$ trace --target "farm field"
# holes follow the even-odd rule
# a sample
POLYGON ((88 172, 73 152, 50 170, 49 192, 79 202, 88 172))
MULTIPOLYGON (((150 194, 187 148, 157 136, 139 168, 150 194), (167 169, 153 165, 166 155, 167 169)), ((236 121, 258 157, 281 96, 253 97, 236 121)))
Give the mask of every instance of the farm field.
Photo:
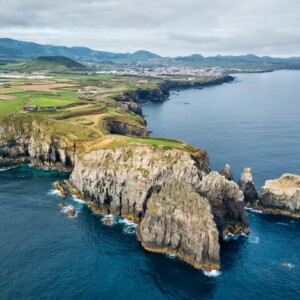
MULTIPOLYGON (((65 136, 77 141, 87 149, 122 147, 131 144, 143 144, 162 148, 166 150, 174 148, 184 149, 188 151, 196 150, 182 141, 134 136, 136 134, 147 134, 143 117, 135 113, 139 109, 135 97, 137 91, 145 95, 151 94, 152 91, 159 94, 162 78, 151 77, 143 80, 144 84, 140 85, 141 78, 137 76, 126 75, 126 76, 107 74, 61 73, 55 74, 41 78, 6 78, 4 83, 0 82, 0 121, 9 116, 14 116, 27 122, 35 119, 48 126, 48 133, 65 136)), ((200 78, 204 83, 208 78, 200 78)))

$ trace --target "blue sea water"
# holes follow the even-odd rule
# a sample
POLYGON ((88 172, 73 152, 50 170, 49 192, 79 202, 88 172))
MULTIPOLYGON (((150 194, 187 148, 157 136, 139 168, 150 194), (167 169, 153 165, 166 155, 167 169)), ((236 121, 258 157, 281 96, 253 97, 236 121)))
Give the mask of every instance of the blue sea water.
MULTIPOLYGON (((61 199, 54 192, 51 182, 68 176, 54 171, 39 170, 26 166, 21 168, 0 172, 0 299, 177 299, 300 299, 300 220, 284 217, 250 213, 251 235, 238 240, 221 243, 221 274, 216 277, 209 277, 178 260, 165 255, 150 253, 143 250, 132 231, 132 225, 117 218, 114 226, 103 225, 103 218, 94 214, 81 202, 71 197, 64 202, 76 210, 76 217, 70 218, 60 206, 61 199)), ((171 100, 161 104, 151 104, 144 106, 149 128, 155 136, 167 136, 181 139, 208 150, 212 167, 219 170, 225 162, 231 163, 236 179, 244 166, 253 167, 256 184, 260 186, 266 178, 274 178, 285 172, 300 173, 300 120, 300 71, 281 71, 273 73, 238 75, 239 82, 198 90, 186 90, 171 96, 171 100)))

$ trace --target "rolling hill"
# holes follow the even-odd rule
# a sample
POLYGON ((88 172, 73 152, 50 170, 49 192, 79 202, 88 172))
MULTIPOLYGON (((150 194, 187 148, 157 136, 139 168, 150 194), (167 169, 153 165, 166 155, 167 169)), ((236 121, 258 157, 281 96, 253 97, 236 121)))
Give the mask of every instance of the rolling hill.
POLYGON ((149 51, 141 50, 131 53, 115 53, 103 51, 98 51, 85 47, 73 47, 46 45, 42 45, 30 42, 19 41, 7 38, 0 38, 0 64, 6 64, 9 62, 20 62, 33 59, 37 57, 53 56, 58 57, 64 57, 86 63, 94 63, 107 65, 120 64, 130 65, 140 63, 147 65, 180 65, 204 67, 210 67, 215 66, 232 69, 235 68, 260 70, 289 69, 300 69, 300 57, 282 58, 275 58, 268 56, 261 57, 252 54, 236 56, 226 56, 216 55, 218 56, 205 57, 199 54, 194 54, 189 56, 173 57, 162 57, 149 51))
POLYGON ((4 66, 0 66, 0 69, 15 71, 30 72, 36 71, 59 72, 73 71, 87 69, 84 65, 74 60, 67 57, 61 56, 42 56, 34 59, 30 61, 22 62, 20 63, 8 64, 4 66))

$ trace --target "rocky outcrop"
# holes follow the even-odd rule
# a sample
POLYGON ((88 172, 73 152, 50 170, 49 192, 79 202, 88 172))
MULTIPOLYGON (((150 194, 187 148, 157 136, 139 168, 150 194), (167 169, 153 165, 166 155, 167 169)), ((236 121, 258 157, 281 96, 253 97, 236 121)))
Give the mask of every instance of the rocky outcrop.
POLYGON ((74 142, 66 138, 50 132, 46 125, 29 117, 24 118, 10 117, 1 123, 0 130, 0 157, 10 159, 17 159, 22 158, 29 159, 32 163, 37 165, 44 164, 48 166, 54 165, 66 169, 70 169, 73 167, 75 152, 76 148, 74 142))
POLYGON ((138 136, 142 136, 144 137, 149 135, 149 133, 145 127, 131 124, 120 121, 113 118, 106 118, 105 120, 105 124, 107 129, 109 133, 114 134, 127 135, 138 136))
POLYGON ((169 253, 177 256, 200 270, 202 268, 211 270, 219 268, 219 252, 220 248, 218 238, 218 232, 212 215, 209 201, 197 194, 189 184, 176 183, 164 185, 158 193, 153 193, 147 203, 147 207, 145 215, 138 229, 138 236, 144 248, 152 252, 169 253))
POLYGON ((258 198, 258 194, 254 184, 254 182, 251 168, 245 168, 241 174, 239 182, 239 186, 242 191, 243 191, 246 203, 248 203, 253 204, 258 198))
POLYGON ((260 208, 270 213, 286 215, 296 217, 300 217, 300 175, 290 174, 283 174, 279 179, 267 180, 262 188, 262 192, 260 198, 259 204, 260 208))
POLYGON ((235 182, 225 179, 225 177, 216 172, 211 172, 202 179, 198 192, 203 196, 209 200, 216 224, 221 236, 223 237, 229 233, 239 234, 243 232, 248 233, 249 231, 249 227, 247 214, 244 209, 245 205, 243 193, 235 182))
POLYGON ((144 214, 147 202, 152 193, 160 190, 163 185, 179 181, 185 184, 189 184, 198 189, 202 177, 210 172, 209 160, 206 151, 200 150, 192 154, 186 151, 174 149, 166 150, 148 145, 129 145, 129 146, 112 149, 101 149, 92 151, 76 159, 74 169, 70 177, 71 184, 82 194, 85 199, 89 199, 103 211, 118 215, 126 216, 131 215, 140 220, 144 214))
POLYGON ((197 88, 201 88, 209 86, 218 85, 223 83, 232 82, 234 79, 234 77, 227 75, 223 76, 219 76, 208 80, 206 82, 202 80, 192 80, 186 81, 170 80, 166 80, 157 87, 151 88, 139 88, 135 90, 129 91, 115 97, 115 101, 120 101, 127 102, 132 101, 138 103, 144 103, 149 101, 154 102, 160 102, 165 100, 170 96, 169 92, 176 89, 197 88))
POLYGON ((227 180, 232 181, 234 180, 233 174, 232 173, 231 168, 229 164, 225 164, 221 171, 220 170, 220 174, 224 176, 227 180))

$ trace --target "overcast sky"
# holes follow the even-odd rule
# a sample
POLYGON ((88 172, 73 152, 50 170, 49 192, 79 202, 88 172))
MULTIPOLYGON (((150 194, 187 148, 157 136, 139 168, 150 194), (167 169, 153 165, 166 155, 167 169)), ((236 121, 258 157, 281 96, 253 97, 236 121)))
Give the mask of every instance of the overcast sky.
POLYGON ((300 56, 300 0, 146 0, 48 0, 0 0, 0 36, 47 44, 74 46, 85 46, 98 50, 118 52, 133 52, 140 49, 145 49, 166 56, 189 55, 195 53, 199 53, 206 56, 220 54, 245 54, 252 53, 260 55, 287 56, 300 56))

